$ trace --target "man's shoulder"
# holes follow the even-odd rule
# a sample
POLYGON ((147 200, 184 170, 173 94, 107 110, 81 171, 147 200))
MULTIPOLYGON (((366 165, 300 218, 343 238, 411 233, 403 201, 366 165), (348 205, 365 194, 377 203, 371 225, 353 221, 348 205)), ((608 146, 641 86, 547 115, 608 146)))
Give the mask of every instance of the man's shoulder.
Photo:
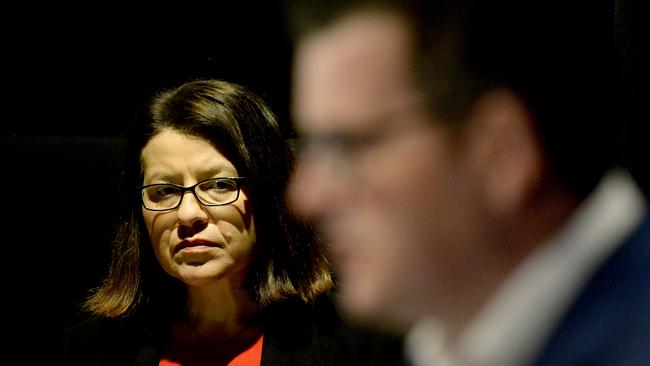
POLYGON ((543 359, 550 360, 547 364, 577 364, 579 360, 596 365, 622 364, 631 365, 650 365, 650 277, 650 215, 646 212, 645 217, 637 228, 602 264, 595 272, 557 329, 543 355, 543 359))

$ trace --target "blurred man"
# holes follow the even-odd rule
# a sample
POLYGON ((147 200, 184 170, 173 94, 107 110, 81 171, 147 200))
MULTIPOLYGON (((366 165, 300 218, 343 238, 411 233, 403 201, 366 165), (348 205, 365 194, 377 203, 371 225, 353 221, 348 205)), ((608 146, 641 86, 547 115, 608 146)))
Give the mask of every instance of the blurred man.
POLYGON ((296 35, 292 114, 302 141, 301 162, 288 193, 295 210, 313 218, 329 243, 340 284, 339 303, 350 319, 407 334, 406 353, 414 365, 650 365, 650 224, 642 196, 625 171, 616 168, 616 133, 612 107, 611 21, 608 3, 594 1, 561 3, 504 1, 372 2, 295 3, 289 19, 296 35))

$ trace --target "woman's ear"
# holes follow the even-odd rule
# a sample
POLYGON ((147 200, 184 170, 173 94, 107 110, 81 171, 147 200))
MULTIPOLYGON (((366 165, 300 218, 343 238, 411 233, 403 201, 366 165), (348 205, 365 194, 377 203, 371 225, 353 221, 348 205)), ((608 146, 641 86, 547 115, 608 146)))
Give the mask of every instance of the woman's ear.
POLYGON ((542 176, 544 155, 534 121, 523 100, 517 95, 506 89, 497 89, 486 92, 479 98, 470 115, 470 136, 473 148, 470 153, 482 187, 485 207, 492 216, 504 218, 524 209, 539 186, 542 176))

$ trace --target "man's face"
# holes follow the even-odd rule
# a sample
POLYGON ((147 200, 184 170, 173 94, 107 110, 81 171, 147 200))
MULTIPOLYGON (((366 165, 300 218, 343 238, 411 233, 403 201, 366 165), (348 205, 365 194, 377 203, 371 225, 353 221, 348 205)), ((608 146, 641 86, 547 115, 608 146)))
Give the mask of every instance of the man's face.
POLYGON ((290 202, 297 211, 315 220, 325 239, 331 246, 332 261, 340 283, 340 299, 343 310, 355 319, 402 329, 423 314, 447 311, 444 304, 459 287, 457 269, 466 266, 466 247, 462 239, 467 226, 457 218, 464 217, 465 205, 459 200, 464 197, 460 156, 452 148, 452 140, 446 129, 436 125, 424 111, 410 73, 409 37, 403 23, 389 15, 373 14, 349 19, 304 40, 297 49, 294 76, 293 114, 297 130, 305 141, 298 170, 291 183, 289 193, 290 202))

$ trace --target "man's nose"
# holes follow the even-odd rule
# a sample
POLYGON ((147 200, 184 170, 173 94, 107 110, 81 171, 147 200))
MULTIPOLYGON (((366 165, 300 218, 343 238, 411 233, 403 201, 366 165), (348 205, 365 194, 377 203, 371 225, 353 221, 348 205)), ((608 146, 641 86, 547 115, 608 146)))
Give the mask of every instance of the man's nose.
POLYGON ((345 172, 336 169, 337 163, 333 162, 331 157, 319 156, 314 153, 301 156, 298 162, 298 166, 294 174, 291 179, 288 190, 288 197, 289 205, 297 212, 308 217, 319 217, 335 207, 341 200, 345 200, 345 195, 349 188, 347 187, 348 183, 345 172))

